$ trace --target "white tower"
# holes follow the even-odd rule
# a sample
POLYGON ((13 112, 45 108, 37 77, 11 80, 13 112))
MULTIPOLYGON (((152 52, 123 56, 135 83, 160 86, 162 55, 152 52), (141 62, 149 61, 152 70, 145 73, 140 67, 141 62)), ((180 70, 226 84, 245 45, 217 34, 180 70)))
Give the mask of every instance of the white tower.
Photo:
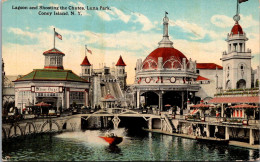
POLYGON ((221 58, 223 67, 223 89, 238 89, 251 88, 251 61, 252 57, 251 54, 251 50, 249 49, 246 50, 246 42, 248 39, 246 36, 246 34, 241 27, 238 22, 240 18, 238 14, 234 16, 235 24, 232 29, 231 31, 232 32, 227 35, 227 40, 226 38, 228 48, 228 52, 224 51, 221 58))
POLYGON ((120 86, 122 90, 126 88, 126 79, 127 75, 125 71, 125 67, 126 65, 123 60, 121 56, 120 57, 116 65, 116 76, 119 81, 120 86))
POLYGON ((81 72, 80 76, 90 82, 91 77, 92 73, 92 67, 86 55, 82 63, 81 64, 81 72))

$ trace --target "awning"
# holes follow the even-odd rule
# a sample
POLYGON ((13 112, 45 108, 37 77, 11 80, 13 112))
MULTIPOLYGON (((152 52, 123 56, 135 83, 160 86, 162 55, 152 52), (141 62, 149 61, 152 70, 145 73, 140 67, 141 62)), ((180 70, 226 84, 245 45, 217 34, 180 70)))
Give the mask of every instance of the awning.
POLYGON ((217 97, 210 100, 209 103, 259 103, 259 96, 246 96, 242 97, 217 97))
POLYGON ((39 107, 43 106, 47 106, 45 107, 50 106, 52 105, 47 103, 41 102, 37 104, 34 105, 37 106, 41 106, 39 107))
POLYGON ((197 113, 198 111, 199 113, 199 109, 197 108, 195 109, 189 114, 193 115, 197 113))
POLYGON ((190 107, 197 108, 207 108, 212 107, 214 106, 203 104, 204 103, 199 103, 201 104, 194 105, 190 107))
POLYGON ((246 104, 239 104, 241 105, 230 106, 230 108, 258 108, 259 106, 250 105, 246 104))

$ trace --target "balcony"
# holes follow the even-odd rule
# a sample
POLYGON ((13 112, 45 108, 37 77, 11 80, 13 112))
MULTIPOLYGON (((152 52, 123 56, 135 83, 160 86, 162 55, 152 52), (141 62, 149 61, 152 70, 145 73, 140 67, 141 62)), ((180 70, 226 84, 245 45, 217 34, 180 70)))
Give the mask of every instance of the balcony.
POLYGON ((225 90, 221 90, 221 92, 214 95, 214 96, 219 97, 217 96, 226 97, 224 96, 228 97, 232 97, 245 96, 259 96, 259 88, 253 88, 249 89, 233 89, 225 90))

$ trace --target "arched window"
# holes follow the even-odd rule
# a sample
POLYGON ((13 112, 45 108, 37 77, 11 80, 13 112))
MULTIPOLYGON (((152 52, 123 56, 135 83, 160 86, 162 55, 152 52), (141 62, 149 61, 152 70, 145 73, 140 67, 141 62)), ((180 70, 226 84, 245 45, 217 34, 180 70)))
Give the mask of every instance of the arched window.
POLYGON ((226 83, 226 89, 231 89, 231 81, 229 79, 226 83))
POLYGON ((237 83, 237 89, 242 89, 246 88, 246 81, 244 79, 240 79, 237 83))

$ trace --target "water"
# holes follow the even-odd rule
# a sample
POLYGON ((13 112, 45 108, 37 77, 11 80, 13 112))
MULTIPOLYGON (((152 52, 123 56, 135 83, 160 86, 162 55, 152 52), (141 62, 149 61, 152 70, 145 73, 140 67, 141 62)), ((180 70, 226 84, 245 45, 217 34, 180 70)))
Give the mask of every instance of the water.
POLYGON ((123 142, 117 146, 110 146, 102 139, 97 136, 102 135, 106 132, 95 130, 90 130, 79 132, 69 132, 56 135, 44 135, 17 141, 15 142, 3 144, 3 156, 10 156, 12 160, 16 161, 19 160, 26 161, 35 160, 51 161, 49 160, 64 161, 109 161, 116 160, 120 161, 125 160, 143 160, 156 161, 160 160, 162 161, 177 160, 202 161, 209 160, 214 161, 251 160, 259 158, 259 153, 257 150, 253 150, 237 147, 199 143, 194 140, 177 137, 145 132, 133 132, 122 129, 112 131, 119 136, 123 136, 124 138, 123 142))

